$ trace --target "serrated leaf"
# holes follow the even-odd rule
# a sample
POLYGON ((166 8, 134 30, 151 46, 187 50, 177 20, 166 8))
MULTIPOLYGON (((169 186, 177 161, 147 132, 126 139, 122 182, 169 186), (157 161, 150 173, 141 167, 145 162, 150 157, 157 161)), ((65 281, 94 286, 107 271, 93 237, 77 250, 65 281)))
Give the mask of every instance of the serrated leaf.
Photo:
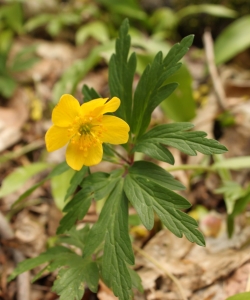
POLYGON ((158 143, 174 147, 187 154, 192 156, 197 155, 197 151, 207 155, 214 154, 220 154, 226 152, 227 148, 215 140, 206 138, 207 133, 199 131, 186 131, 193 127, 193 125, 189 123, 178 123, 174 124, 165 124, 157 126, 152 129, 142 136, 137 143, 134 149, 135 152, 140 143, 144 144, 145 142, 158 143))
POLYGON ((60 296, 60 300, 81 300, 84 294, 85 288, 84 282, 86 282, 91 291, 97 292, 98 283, 99 277, 99 271, 96 263, 90 261, 82 258, 79 256, 75 255, 74 264, 68 268, 60 270, 57 278, 53 286, 52 290, 56 292, 60 296))
POLYGON ((83 85, 82 92, 84 99, 84 103, 89 102, 89 101, 94 99, 101 98, 101 95, 100 94, 96 92, 94 88, 90 88, 86 85, 83 85))
POLYGON ((184 187, 179 181, 175 180, 173 176, 168 172, 159 166, 151 162, 143 161, 136 161, 133 165, 129 170, 130 174, 137 178, 143 178, 148 179, 153 182, 154 182, 159 185, 167 188, 173 190, 181 190, 185 189, 185 185, 184 187))
POLYGON ((13 280, 15 277, 22 273, 32 269, 46 262, 52 261, 56 258, 58 258, 65 253, 72 253, 71 250, 65 247, 61 246, 56 246, 54 247, 49 249, 45 252, 39 255, 38 257, 27 259, 18 264, 17 268, 15 269, 9 277, 8 280, 9 281, 13 280))
POLYGON ((59 226, 57 230, 57 234, 63 234, 66 230, 70 230, 73 226, 77 220, 81 220, 86 214, 91 204, 92 199, 97 201, 107 197, 112 190, 116 183, 118 179, 118 177, 122 170, 116 170, 110 174, 106 173, 98 172, 91 175, 85 178, 81 186, 82 188, 71 200, 64 208, 63 211, 68 213, 61 219, 59 226))
POLYGON ((189 208, 191 205, 186 199, 166 188, 157 184, 151 180, 140 177, 139 178, 130 173, 125 177, 124 189, 129 201, 132 203, 140 217, 142 222, 147 229, 152 229, 154 222, 154 211, 156 212, 163 223, 168 229, 178 237, 182 237, 184 233, 188 240, 189 240, 203 246, 206 244, 202 235, 197 229, 198 226, 196 220, 179 210, 182 209, 189 208))
POLYGON ((64 198, 64 200, 68 199, 68 197, 72 195, 75 191, 78 186, 80 185, 83 180, 86 173, 89 167, 83 166, 81 170, 77 171, 75 171, 75 173, 72 177, 70 181, 70 186, 69 186, 66 194, 64 198))
POLYGON ((173 46, 167 55, 163 60, 161 51, 156 55, 151 65, 152 66, 148 65, 144 71, 136 88, 134 95, 134 104, 132 118, 132 124, 131 128, 132 132, 138 136, 142 135, 147 128, 150 122, 151 115, 154 109, 174 91, 178 85, 177 83, 164 84, 164 82, 182 66, 178 62, 184 55, 188 50, 193 40, 193 34, 184 38, 180 43, 173 46))
POLYGON ((144 290, 142 285, 142 281, 140 277, 137 272, 130 268, 129 267, 129 271, 132 282, 133 288, 137 289, 139 292, 143 293, 144 290))
POLYGON ((155 159, 166 162, 173 165, 174 163, 174 158, 171 152, 165 147, 162 144, 158 143, 152 143, 148 141, 144 142, 146 143, 140 143, 136 145, 136 152, 141 152, 155 159))
POLYGON ((134 258, 131 243, 128 232, 128 202, 123 191, 123 182, 120 181, 107 199, 99 217, 98 222, 91 228, 86 244, 84 255, 88 256, 92 254, 100 244, 104 241, 104 254, 102 260, 102 275, 104 280, 113 291, 115 295, 119 297, 120 300, 127 300, 132 299, 132 282, 127 264, 134 264, 134 258))
POLYGON ((134 258, 131 243, 128 232, 128 201, 123 191, 123 183, 121 179, 116 185, 110 195, 107 199, 97 222, 91 229, 87 239, 84 253, 85 257, 91 255, 104 239, 104 252, 102 260, 102 275, 104 280, 113 291, 115 295, 119 297, 120 300, 127 300, 132 299, 132 284, 130 275, 127 264, 134 264, 134 258))
POLYGON ((128 57, 130 46, 130 37, 128 34, 129 27, 129 23, 127 19, 125 19, 122 24, 119 31, 119 36, 116 41, 116 53, 112 55, 109 64, 109 85, 111 97, 117 96, 121 100, 121 104, 119 108, 115 113, 129 124, 131 123, 132 97, 132 86, 135 72, 136 68, 136 56, 134 52, 128 59, 128 57))
POLYGON ((79 248, 83 251, 84 249, 85 244, 87 235, 88 235, 90 229, 88 224, 86 224, 82 229, 78 230, 77 231, 76 227, 72 227, 69 231, 65 232, 65 235, 60 237, 58 240, 58 243, 73 245, 79 248))

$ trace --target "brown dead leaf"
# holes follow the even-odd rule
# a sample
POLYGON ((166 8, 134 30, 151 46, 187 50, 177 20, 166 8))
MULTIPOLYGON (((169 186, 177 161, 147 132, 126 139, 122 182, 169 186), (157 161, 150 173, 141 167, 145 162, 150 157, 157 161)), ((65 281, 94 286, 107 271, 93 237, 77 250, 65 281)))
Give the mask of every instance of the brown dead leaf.
POLYGON ((27 92, 23 89, 18 88, 13 96, 8 102, 7 107, 0 107, 0 152, 6 149, 14 144, 21 139, 22 135, 22 131, 21 130, 23 125, 28 118, 29 112, 29 98, 27 92))

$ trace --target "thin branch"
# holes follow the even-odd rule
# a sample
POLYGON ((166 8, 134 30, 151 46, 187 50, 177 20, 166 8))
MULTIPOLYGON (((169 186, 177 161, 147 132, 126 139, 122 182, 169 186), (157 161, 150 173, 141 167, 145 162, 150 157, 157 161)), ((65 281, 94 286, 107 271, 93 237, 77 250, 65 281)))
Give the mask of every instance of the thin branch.
POLYGON ((180 281, 172 274, 165 268, 155 259, 143 250, 135 245, 133 245, 134 250, 141 254, 142 256, 155 265, 158 269, 162 270, 164 274, 170 278, 175 284, 176 285, 179 292, 183 300, 187 300, 187 298, 181 285, 180 281))
POLYGON ((211 76, 212 81, 217 98, 219 106, 223 111, 227 110, 226 96, 225 93, 221 80, 220 75, 219 77, 218 71, 215 64, 214 52, 213 41, 210 30, 205 30, 205 31, 203 35, 203 40, 205 51, 209 72, 211 76))
POLYGON ((179 166, 174 166, 166 168, 164 169, 169 172, 170 172, 182 170, 196 170, 205 171, 214 172, 215 170, 211 167, 204 166, 198 165, 177 165, 179 166))
POLYGON ((112 147, 108 144, 106 144, 110 149, 112 151, 120 158, 124 161, 130 165, 130 162, 118 152, 112 147))

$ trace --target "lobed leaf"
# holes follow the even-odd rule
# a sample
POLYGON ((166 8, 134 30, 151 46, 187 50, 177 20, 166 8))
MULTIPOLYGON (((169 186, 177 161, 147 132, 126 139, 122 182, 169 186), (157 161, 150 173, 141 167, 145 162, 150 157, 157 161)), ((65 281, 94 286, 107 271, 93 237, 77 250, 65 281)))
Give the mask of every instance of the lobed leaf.
POLYGON ((113 291, 115 295, 119 297, 120 300, 127 300, 132 299, 132 285, 130 273, 127 264, 134 264, 134 258, 131 243, 128 232, 128 202, 123 190, 123 182, 120 180, 116 185, 106 201, 98 220, 91 229, 87 239, 84 254, 85 257, 91 255, 104 240, 104 252, 102 260, 102 275, 104 280, 113 291))
POLYGON ((140 136, 144 133, 150 122, 150 118, 152 113, 154 109, 174 91, 178 85, 177 83, 164 84, 165 80, 173 74, 181 67, 181 63, 177 63, 184 55, 188 50, 192 43, 194 35, 190 35, 183 39, 180 43, 173 46, 165 58, 162 57, 162 52, 159 52, 155 57, 151 65, 148 65, 144 71, 136 88, 134 95, 134 104, 133 108, 131 129, 134 134, 140 136))
POLYGON ((39 255, 38 257, 27 259, 18 264, 17 268, 15 269, 9 277, 8 280, 9 281, 13 280, 15 277, 22 273, 32 269, 42 264, 53 260, 57 258, 58 258, 65 253, 73 253, 68 248, 61 246, 56 246, 54 247, 49 249, 45 252, 39 255))
POLYGON ((142 136, 137 143, 133 151, 144 149, 146 145, 151 146, 148 144, 158 143, 174 147, 187 154, 192 156, 197 155, 197 151, 207 155, 214 154, 220 154, 226 152, 227 148, 215 140, 206 138, 207 133, 199 131, 184 131, 190 129, 194 126, 189 123, 178 123, 174 124, 165 124, 157 126, 152 129, 142 136))
POLYGON ((149 178, 138 177, 129 171, 129 174, 125 177, 124 190, 129 200, 135 208, 142 222, 147 229, 152 229, 154 224, 154 211, 156 212, 163 223, 168 229, 178 237, 182 237, 184 233, 188 240, 189 240, 203 246, 206 244, 202 235, 197 229, 197 222, 189 216, 181 211, 179 210, 182 209, 189 208, 191 205, 186 199, 170 190, 169 189, 158 184, 149 178))
POLYGON ((116 170, 110 174, 106 173, 100 172, 95 173, 85 178, 81 186, 82 188, 71 200, 64 208, 63 211, 68 213, 61 219, 59 226, 57 230, 57 234, 63 234, 66 230, 70 230, 73 226, 77 220, 81 220, 86 214, 91 204, 92 199, 97 201, 107 197, 114 187, 118 180, 118 176, 119 176, 122 170, 116 170))
POLYGON ((84 282, 86 282, 89 288, 93 292, 97 292, 99 277, 99 271, 96 263, 90 261, 86 259, 84 259, 77 255, 74 256, 73 262, 68 268, 60 270, 57 278, 54 283, 52 290, 56 292, 60 296, 60 300, 67 300, 71 299, 74 300, 81 300, 84 294, 85 289, 84 282))
POLYGON ((119 108, 116 113, 120 117, 124 120, 129 124, 131 123, 132 97, 132 86, 135 72, 136 68, 136 56, 134 52, 128 59, 128 57, 130 46, 130 36, 128 35, 129 25, 128 19, 125 19, 122 24, 119 31, 119 36, 116 41, 116 53, 112 55, 109 64, 109 85, 111 97, 117 96, 121 100, 121 104, 119 108))

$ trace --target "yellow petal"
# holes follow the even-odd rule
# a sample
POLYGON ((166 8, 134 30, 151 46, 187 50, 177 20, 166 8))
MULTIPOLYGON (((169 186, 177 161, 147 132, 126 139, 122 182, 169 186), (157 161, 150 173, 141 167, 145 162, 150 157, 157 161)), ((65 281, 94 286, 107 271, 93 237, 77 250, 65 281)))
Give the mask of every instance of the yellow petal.
POLYGON ((57 150, 65 145, 66 145, 69 140, 69 138, 68 133, 66 128, 63 128, 53 125, 47 132, 45 136, 45 139, 47 150, 50 152, 57 150))
POLYGON ((100 163, 102 159, 103 155, 103 148, 101 143, 97 143, 97 144, 89 149, 88 154, 85 160, 85 163, 83 163, 87 166, 92 166, 100 163))
POLYGON ((114 112, 119 108, 120 104, 120 102, 121 102, 119 98, 115 97, 112 98, 112 99, 105 103, 103 110, 102 109, 102 114, 104 114, 108 112, 114 112))
POLYGON ((75 117, 79 114, 80 110, 80 105, 77 99, 75 99, 72 95, 66 94, 64 94, 60 99, 59 103, 57 105, 54 109, 52 113, 52 122, 56 125, 62 127, 67 127, 74 121, 75 117))
POLYGON ((85 160, 84 153, 82 149, 81 151, 78 144, 74 144, 70 142, 67 148, 66 153, 66 161, 69 166, 73 169, 76 170, 80 170, 84 164, 85 160))
POLYGON ((104 132, 102 134, 102 138, 101 138, 103 142, 114 144, 122 144, 127 143, 129 135, 128 134, 129 130, 130 130, 129 126, 126 122, 119 118, 114 116, 105 115, 104 117, 103 115, 102 123, 104 128, 104 132))
POLYGON ((69 143, 69 144, 66 151, 66 161, 71 168, 75 170, 79 170, 81 169, 83 165, 90 166, 98 164, 102 160, 103 152, 102 145, 103 144, 99 143, 95 146, 90 148, 87 153, 87 156, 84 156, 84 151, 80 149, 79 144, 75 144, 69 143))
POLYGON ((97 98, 99 99, 95 99, 81 105, 81 106, 80 110, 82 115, 88 115, 94 111, 96 110, 101 111, 103 109, 105 102, 109 99, 107 98, 97 98))

